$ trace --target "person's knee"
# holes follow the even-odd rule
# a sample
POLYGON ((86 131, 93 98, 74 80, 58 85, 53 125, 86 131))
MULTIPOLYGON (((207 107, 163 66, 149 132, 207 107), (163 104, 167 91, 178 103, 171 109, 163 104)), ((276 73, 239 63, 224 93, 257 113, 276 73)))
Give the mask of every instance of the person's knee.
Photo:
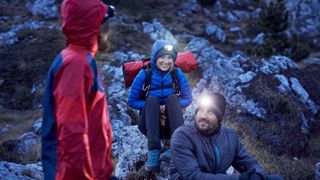
POLYGON ((176 94, 172 94, 168 96, 167 100, 167 104, 170 103, 174 102, 178 102, 179 99, 177 95, 176 94))

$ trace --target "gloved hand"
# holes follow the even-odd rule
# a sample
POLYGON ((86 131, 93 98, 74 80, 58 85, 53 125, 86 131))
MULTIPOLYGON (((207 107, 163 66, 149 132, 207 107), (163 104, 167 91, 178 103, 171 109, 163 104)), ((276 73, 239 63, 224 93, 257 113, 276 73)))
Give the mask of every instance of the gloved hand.
POLYGON ((250 169, 252 170, 249 170, 243 173, 239 176, 239 180, 250 180, 250 177, 253 176, 251 175, 255 173, 255 169, 250 169))

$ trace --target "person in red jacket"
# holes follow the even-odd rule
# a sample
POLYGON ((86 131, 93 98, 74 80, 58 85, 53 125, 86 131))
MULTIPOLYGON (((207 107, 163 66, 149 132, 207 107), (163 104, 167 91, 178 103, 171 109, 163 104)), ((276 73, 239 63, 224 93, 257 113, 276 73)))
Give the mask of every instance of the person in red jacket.
POLYGON ((113 15, 113 7, 105 5, 101 0, 64 0, 61 6, 62 30, 66 37, 66 48, 59 53, 53 62, 49 70, 46 84, 43 121, 42 126, 42 162, 44 175, 44 179, 65 179, 70 180, 77 179, 109 179, 112 175, 113 168, 112 159, 112 129, 110 123, 105 92, 99 76, 98 69, 94 57, 98 49, 98 39, 101 26, 105 18, 113 15))

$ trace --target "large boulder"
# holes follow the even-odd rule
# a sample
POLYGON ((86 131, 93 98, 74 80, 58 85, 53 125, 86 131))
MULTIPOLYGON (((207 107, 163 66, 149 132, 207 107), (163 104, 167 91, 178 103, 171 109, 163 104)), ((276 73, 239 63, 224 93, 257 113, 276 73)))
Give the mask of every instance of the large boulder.
POLYGON ((130 172, 136 172, 140 170, 136 167, 139 163, 142 164, 146 160, 147 148, 147 141, 143 134, 141 134, 137 127, 138 126, 125 126, 120 133, 119 137, 118 148, 117 150, 119 155, 118 159, 119 159, 116 167, 115 174, 118 178, 122 178, 124 179, 128 176, 130 172))

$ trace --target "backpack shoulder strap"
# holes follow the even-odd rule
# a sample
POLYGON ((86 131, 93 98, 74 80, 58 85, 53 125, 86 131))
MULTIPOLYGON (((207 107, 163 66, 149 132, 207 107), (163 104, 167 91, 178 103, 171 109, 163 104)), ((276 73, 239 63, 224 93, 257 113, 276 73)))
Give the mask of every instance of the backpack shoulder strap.
POLYGON ((147 67, 145 70, 146 76, 145 82, 144 82, 142 90, 142 95, 140 96, 144 99, 146 99, 149 93, 150 87, 151 86, 152 72, 151 68, 147 67))
POLYGON ((173 89, 176 95, 177 94, 179 97, 180 95, 180 85, 178 81, 178 71, 177 67, 173 67, 175 68, 171 71, 170 72, 172 79, 172 83, 173 89))

